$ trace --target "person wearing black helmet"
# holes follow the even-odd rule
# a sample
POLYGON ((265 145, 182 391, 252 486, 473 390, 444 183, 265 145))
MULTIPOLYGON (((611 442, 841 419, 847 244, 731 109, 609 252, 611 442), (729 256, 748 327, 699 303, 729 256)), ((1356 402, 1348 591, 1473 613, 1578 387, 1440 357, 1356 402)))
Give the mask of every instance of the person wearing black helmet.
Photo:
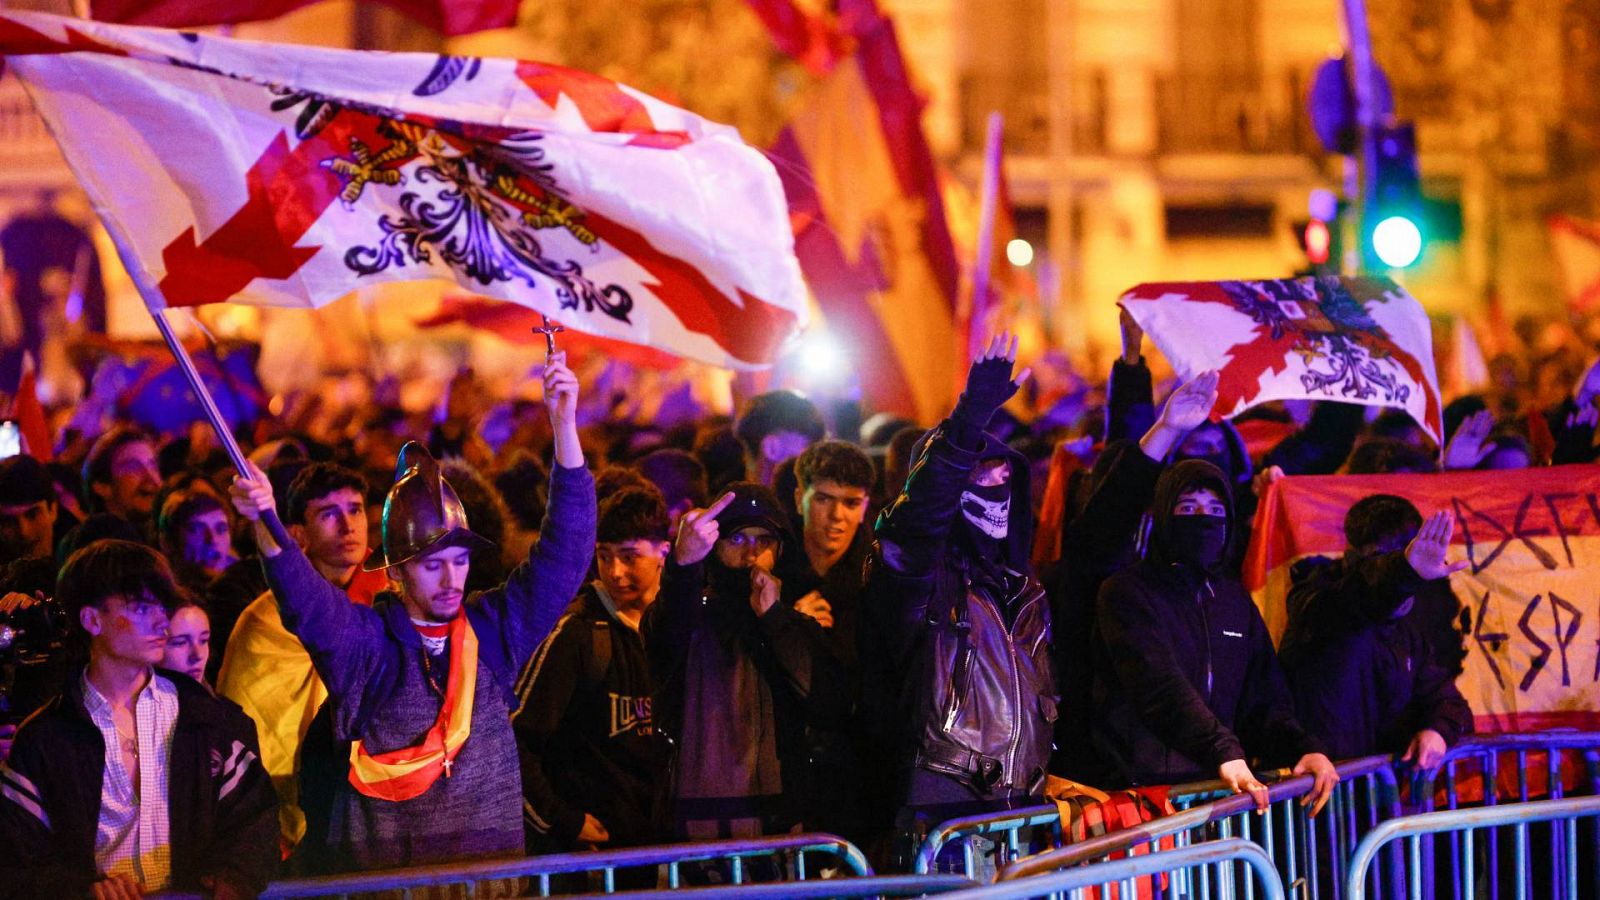
POLYGON ((273 505, 272 488, 258 469, 252 479, 237 478, 232 491, 235 507, 254 525, 267 576, 285 625, 304 645, 329 692, 326 706, 336 739, 353 741, 348 776, 334 793, 324 866, 366 869, 521 854, 524 847, 519 767, 511 720, 517 675, 582 585, 595 542, 596 510, 593 480, 585 466, 576 426, 577 380, 558 352, 545 367, 544 389, 555 442, 547 515, 538 541, 503 586, 468 596, 465 587, 471 549, 485 540, 471 531, 460 500, 425 447, 414 442, 402 448, 383 514, 382 557, 371 567, 386 568, 399 589, 378 595, 370 609, 353 603, 314 568, 297 546, 279 547, 259 519, 273 505))
POLYGON ((805 734, 811 729, 841 730, 849 715, 849 701, 842 668, 818 622, 780 601, 781 583, 773 574, 782 553, 797 552, 787 526, 787 512, 770 489, 752 482, 736 483, 706 509, 691 510, 682 517, 658 596, 640 623, 657 688, 654 711, 657 727, 676 743, 673 814, 679 837, 706 839, 784 833, 800 822, 810 779, 825 776, 810 767, 805 734))
POLYGON ((1158 478, 1151 510, 1152 524, 1145 558, 1106 580, 1098 596, 1091 653, 1095 677, 1090 733, 1101 770, 1093 782, 1102 787, 1169 784, 1219 777, 1235 792, 1249 792, 1264 809, 1268 791, 1253 773, 1251 760, 1294 767, 1294 773, 1315 775, 1315 786, 1305 800, 1316 814, 1339 779, 1319 742, 1295 721, 1292 699, 1264 621, 1244 586, 1228 572, 1233 500, 1228 477, 1208 461, 1190 459, 1175 464, 1158 478))

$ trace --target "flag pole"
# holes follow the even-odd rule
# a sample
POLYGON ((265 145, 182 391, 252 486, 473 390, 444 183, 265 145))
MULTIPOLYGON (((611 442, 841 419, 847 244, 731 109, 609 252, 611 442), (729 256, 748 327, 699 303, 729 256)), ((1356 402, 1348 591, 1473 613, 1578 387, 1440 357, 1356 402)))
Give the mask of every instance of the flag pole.
MULTIPOLYGON (((106 217, 103 221, 124 266, 145 304, 156 326, 179 368, 198 400, 207 419, 238 473, 248 479, 252 474, 246 458, 198 372, 190 355, 166 318, 166 302, 158 286, 152 282, 118 228, 106 217)), ((262 522, 280 546, 289 546, 292 542, 275 511, 270 510, 263 513, 262 522)))
POLYGON ((988 120, 981 199, 979 230, 976 243, 973 276, 973 289, 968 326, 968 362, 978 358, 982 353, 987 336, 983 332, 989 309, 993 240, 997 211, 1003 138, 1003 120, 1000 111, 991 111, 988 120))

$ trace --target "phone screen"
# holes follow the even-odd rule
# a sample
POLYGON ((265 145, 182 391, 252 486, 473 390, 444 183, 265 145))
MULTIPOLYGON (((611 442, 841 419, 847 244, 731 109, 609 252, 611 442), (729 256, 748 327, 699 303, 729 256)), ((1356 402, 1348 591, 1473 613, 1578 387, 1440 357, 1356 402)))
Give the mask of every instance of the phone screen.
POLYGON ((0 458, 6 458, 17 455, 21 452, 21 444, 20 433, 17 423, 13 421, 0 422, 0 458))

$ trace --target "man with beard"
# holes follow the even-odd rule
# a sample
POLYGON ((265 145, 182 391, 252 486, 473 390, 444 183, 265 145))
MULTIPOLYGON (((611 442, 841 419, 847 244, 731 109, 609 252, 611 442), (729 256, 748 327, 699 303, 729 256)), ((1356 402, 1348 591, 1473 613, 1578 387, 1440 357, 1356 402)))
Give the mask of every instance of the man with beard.
POLYGON ((785 511, 771 491, 761 484, 738 482, 708 508, 688 512, 681 520, 659 598, 644 614, 642 629, 657 687, 654 709, 657 726, 676 742, 674 816, 680 837, 709 839, 783 833, 800 823, 814 773, 808 764, 805 735, 808 729, 842 730, 850 709, 840 667, 818 622, 780 602, 781 584, 772 573, 788 542, 785 511))
POLYGON ((280 547, 259 519, 274 504, 271 486, 260 472, 233 484, 234 505, 253 522, 270 584, 285 625, 303 642, 326 689, 335 739, 352 741, 348 778, 337 787, 326 844, 332 866, 366 869, 521 855, 524 847, 520 778, 511 720, 517 676, 582 584, 595 543, 595 487, 585 464, 576 426, 577 379, 556 352, 545 365, 544 390, 554 441, 549 503, 540 538, 503 586, 469 596, 464 588, 473 548, 485 542, 470 529, 461 503, 422 444, 403 446, 383 515, 383 561, 399 591, 382 593, 371 608, 358 606, 323 576, 297 546, 280 547))
POLYGON ((1264 810, 1268 791, 1252 773, 1250 758, 1270 764, 1292 764, 1295 774, 1315 775, 1315 787, 1305 800, 1316 814, 1339 778, 1320 744, 1295 721, 1292 701, 1264 622, 1244 586, 1226 571, 1232 524, 1232 495, 1225 475, 1209 462, 1188 459, 1165 471, 1156 484, 1149 544, 1144 559, 1106 580, 1098 597, 1093 648, 1096 677, 1091 731, 1101 772, 1093 781, 1103 787, 1170 784, 1219 776, 1234 792, 1249 792, 1264 810))
POLYGON ((1027 378, 1027 369, 1012 380, 1017 341, 1002 333, 970 368, 965 389, 949 418, 922 438, 901 493, 876 522, 877 554, 862 616, 863 718, 878 731, 874 739, 900 766, 897 828, 909 848, 920 842, 928 826, 952 817, 1036 804, 1044 789, 1058 692, 1049 656, 1051 615, 1041 587, 1029 573, 1031 533, 1027 461, 985 431, 991 418, 1027 378))

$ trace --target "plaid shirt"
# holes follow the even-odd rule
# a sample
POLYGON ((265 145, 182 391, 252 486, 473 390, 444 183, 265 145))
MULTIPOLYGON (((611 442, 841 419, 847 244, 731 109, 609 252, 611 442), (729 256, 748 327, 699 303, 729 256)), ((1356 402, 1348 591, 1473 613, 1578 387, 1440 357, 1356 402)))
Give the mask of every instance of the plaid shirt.
POLYGON ((83 691, 86 710, 105 740, 105 762, 100 811, 94 849, 96 863, 102 875, 127 875, 149 892, 169 887, 171 879, 170 823, 168 805, 169 761, 179 707, 177 689, 170 681, 153 673, 146 686, 135 699, 140 791, 135 791, 133 775, 125 767, 111 705, 89 681, 85 669, 83 691))

